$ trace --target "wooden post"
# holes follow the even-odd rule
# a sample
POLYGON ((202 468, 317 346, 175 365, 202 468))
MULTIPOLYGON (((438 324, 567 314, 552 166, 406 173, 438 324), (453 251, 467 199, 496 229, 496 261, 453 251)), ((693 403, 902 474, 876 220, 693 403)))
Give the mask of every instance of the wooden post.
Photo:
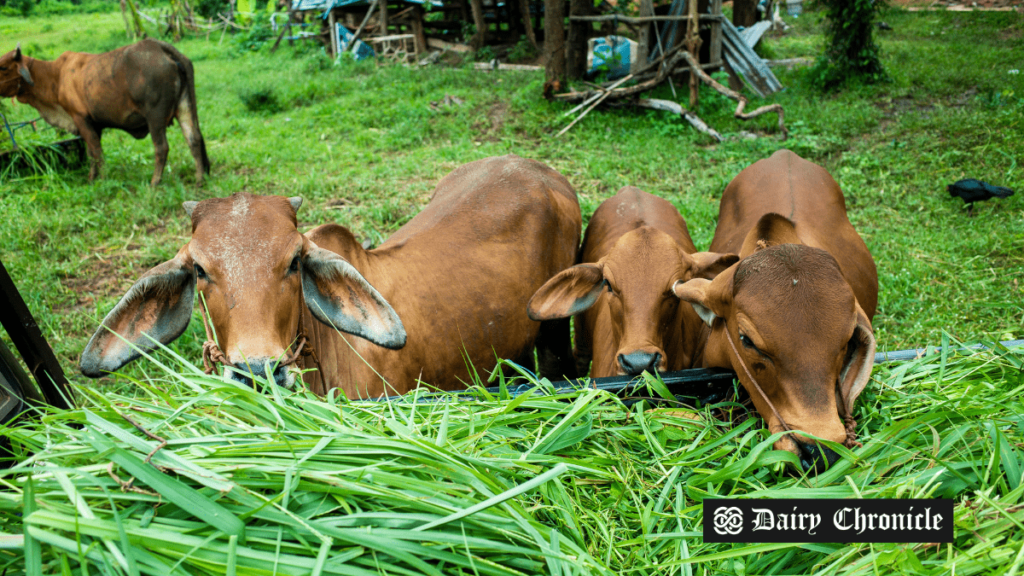
POLYGON ((547 55, 546 74, 546 80, 550 83, 560 83, 564 80, 566 73, 566 58, 563 0, 545 0, 544 31, 545 29, 544 48, 547 55))
MULTIPOLYGON (((711 21, 710 54, 709 58, 711 63, 722 62, 722 25, 720 20, 711 21)), ((711 0, 711 14, 720 16, 722 13, 722 0, 711 0)))
POLYGON ((380 14, 379 19, 381 28, 376 35, 388 35, 388 28, 389 24, 388 19, 388 0, 380 0, 380 14))
MULTIPOLYGON (((639 39, 639 61, 645 63, 648 61, 648 57, 651 49, 651 32, 652 24, 648 23, 641 24, 639 39)), ((640 4, 639 13, 639 17, 648 17, 654 15, 653 0, 641 0, 640 4)))
POLYGON ((332 8, 329 14, 329 34, 332 57, 336 58, 339 54, 339 47, 337 42, 336 21, 334 12, 332 8))
MULTIPOLYGON (((697 6, 698 0, 689 0, 688 9, 689 19, 687 22, 687 30, 685 40, 686 49, 693 57, 693 59, 699 67, 699 48, 702 43, 699 32, 699 22, 697 6)), ((689 105, 692 110, 696 107, 698 100, 698 96, 699 82, 696 70, 691 69, 689 77, 690 95, 689 105)))
POLYGON ((425 37, 423 21, 424 13, 422 6, 417 5, 413 7, 411 23, 412 30, 414 37, 415 50, 417 54, 421 54, 427 51, 426 37, 425 37))
POLYGON ((473 18, 476 29, 476 32, 470 41, 471 47, 475 50, 481 49, 486 43, 487 26, 485 21, 482 0, 470 0, 473 18))
POLYGON ((593 25, 589 22, 573 22, 571 16, 588 16, 593 0, 570 0, 570 17, 568 35, 567 72, 568 77, 574 79, 582 78, 586 72, 589 32, 593 25))

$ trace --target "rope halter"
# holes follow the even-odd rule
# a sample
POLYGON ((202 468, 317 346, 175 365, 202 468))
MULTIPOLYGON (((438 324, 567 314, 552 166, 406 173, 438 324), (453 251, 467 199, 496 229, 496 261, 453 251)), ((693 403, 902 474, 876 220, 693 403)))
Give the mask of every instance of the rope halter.
MULTIPOLYGON (((750 371, 739 352, 732 338, 727 323, 723 326, 727 340, 743 371, 748 379, 772 412, 785 432, 795 432, 786 423, 776 408, 750 371)), ((837 398, 837 403, 840 407, 841 415, 844 422, 844 427, 846 436, 843 445, 850 449, 862 447, 861 443, 857 441, 856 422, 846 410, 844 405, 837 398)))

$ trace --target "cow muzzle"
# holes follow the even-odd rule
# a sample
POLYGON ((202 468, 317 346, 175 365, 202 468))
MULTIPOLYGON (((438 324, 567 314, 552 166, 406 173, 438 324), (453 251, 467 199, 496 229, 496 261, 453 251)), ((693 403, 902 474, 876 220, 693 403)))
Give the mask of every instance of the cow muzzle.
POLYGON ((255 359, 251 358, 244 361, 225 366, 226 375, 233 381, 239 382, 251 387, 255 387, 255 378, 266 380, 268 371, 276 384, 290 390, 295 384, 296 376, 295 371, 289 369, 289 366, 282 363, 277 358, 263 359, 255 359))
POLYGON ((838 453, 824 445, 800 439, 792 435, 787 435, 775 443, 775 448, 793 453, 799 458, 800 472, 816 475, 825 471, 842 458, 838 453))
POLYGON ((654 352, 636 351, 629 354, 619 354, 617 358, 619 366, 623 373, 631 376, 638 375, 646 371, 653 374, 657 371, 664 369, 664 356, 659 352, 654 352))

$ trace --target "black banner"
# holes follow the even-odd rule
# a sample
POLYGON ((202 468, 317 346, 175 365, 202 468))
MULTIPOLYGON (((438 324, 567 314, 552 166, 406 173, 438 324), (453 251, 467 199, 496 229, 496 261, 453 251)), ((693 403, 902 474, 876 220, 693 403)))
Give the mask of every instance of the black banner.
POLYGON ((944 543, 953 542, 953 500, 949 499, 736 499, 703 499, 703 534, 705 542, 770 543, 944 543))

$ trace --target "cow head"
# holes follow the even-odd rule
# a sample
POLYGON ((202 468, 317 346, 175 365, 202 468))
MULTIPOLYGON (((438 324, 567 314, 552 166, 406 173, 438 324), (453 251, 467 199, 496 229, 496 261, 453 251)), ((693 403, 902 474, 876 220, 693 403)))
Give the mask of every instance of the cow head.
POLYGON ((196 299, 208 309, 211 327, 236 380, 251 383, 249 372, 263 376, 269 367, 279 385, 292 386, 295 374, 279 364, 295 341, 303 301, 318 321, 390 349, 402 348, 407 336, 394 310, 352 265, 336 254, 318 247, 297 231, 296 212, 302 199, 238 194, 228 198, 184 203, 192 219, 192 238, 174 258, 147 272, 114 307, 86 347, 81 360, 82 373, 93 378, 118 369, 144 352, 174 340, 186 329, 196 299))
POLYGON ((712 277, 736 261, 738 257, 733 254, 699 253, 689 254, 667 233, 648 226, 642 226, 621 236, 610 251, 597 262, 576 265, 556 275, 537 290, 528 305, 529 316, 536 321, 567 317, 581 313, 595 304, 604 290, 609 292, 607 299, 615 340, 620 344, 616 356, 619 373, 625 375, 667 370, 668 360, 664 342, 666 338, 680 339, 681 321, 678 313, 679 303, 671 288, 676 282, 698 277, 712 277))
POLYGON ((25 61, 22 56, 19 43, 15 50, 0 57, 0 96, 7 97, 15 96, 21 93, 22 84, 26 84, 31 87, 34 83, 30 72, 25 61))
POLYGON ((674 292, 682 300, 689 303, 713 329, 705 351, 705 366, 729 367, 734 369, 772 433, 783 431, 783 425, 747 375, 748 371, 794 434, 785 435, 775 443, 775 448, 789 451, 799 456, 803 470, 819 470, 839 459, 835 452, 798 433, 802 431, 842 444, 847 436, 840 416, 852 415, 854 401, 868 382, 874 359, 875 345, 870 319, 864 313, 834 258, 825 251, 800 244, 765 245, 711 281, 700 278, 675 285, 674 292))

